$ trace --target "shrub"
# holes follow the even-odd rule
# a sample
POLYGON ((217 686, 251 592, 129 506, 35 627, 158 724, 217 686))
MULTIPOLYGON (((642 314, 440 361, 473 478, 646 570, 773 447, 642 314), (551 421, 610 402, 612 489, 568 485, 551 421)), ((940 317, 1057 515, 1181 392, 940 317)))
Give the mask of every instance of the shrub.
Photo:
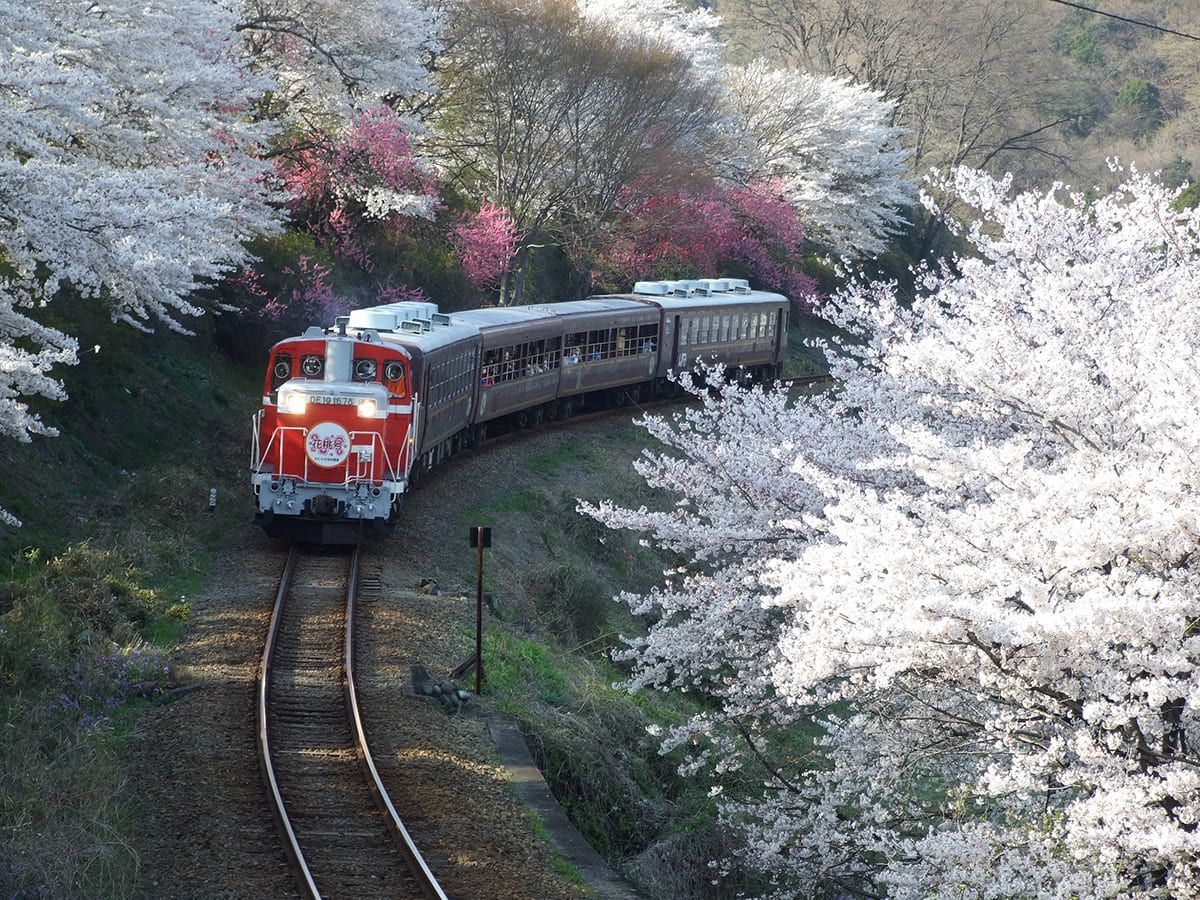
POLYGON ((99 550, 84 542, 72 547, 48 563, 38 588, 54 598, 75 633, 89 639, 96 633, 126 637, 130 625, 142 626, 165 611, 165 603, 158 592, 143 587, 138 583, 135 570, 111 550, 99 550))
POLYGON ((611 593, 604 584, 575 564, 564 562, 551 562, 543 565, 530 568, 516 574, 513 589, 522 602, 521 606, 529 611, 559 639, 569 644, 578 644, 591 642, 604 633, 611 604, 611 593))

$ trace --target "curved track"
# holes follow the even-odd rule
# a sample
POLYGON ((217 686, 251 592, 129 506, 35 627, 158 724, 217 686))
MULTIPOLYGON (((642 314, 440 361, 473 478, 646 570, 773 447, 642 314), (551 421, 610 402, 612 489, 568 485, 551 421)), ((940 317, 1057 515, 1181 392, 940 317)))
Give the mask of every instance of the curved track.
POLYGON ((305 897, 422 897, 445 900, 445 895, 405 828, 377 774, 364 734, 354 675, 354 608, 359 554, 308 554, 292 547, 281 578, 263 655, 257 697, 257 740, 260 766, 280 836, 305 897))

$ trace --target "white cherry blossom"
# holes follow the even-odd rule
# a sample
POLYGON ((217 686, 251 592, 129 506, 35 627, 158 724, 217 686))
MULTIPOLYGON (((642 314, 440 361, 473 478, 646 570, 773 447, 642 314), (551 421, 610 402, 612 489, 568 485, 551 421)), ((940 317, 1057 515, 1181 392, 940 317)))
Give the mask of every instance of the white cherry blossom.
POLYGON ((664 749, 683 747, 686 771, 719 784, 723 819, 744 836, 743 857, 790 897, 867 890, 904 898, 1200 896, 1200 494, 1200 303, 1200 215, 1171 208, 1172 193, 1134 171, 1118 191, 1091 201, 1062 188, 1011 196, 1008 182, 960 169, 946 186, 982 216, 966 233, 974 250, 944 270, 923 272, 921 297, 905 302, 895 285, 853 282, 832 301, 830 314, 849 334, 830 364, 839 386, 828 394, 791 403, 781 392, 729 387, 670 420, 649 417, 645 426, 667 449, 648 453, 637 467, 649 484, 677 500, 664 510, 623 510, 607 502, 581 507, 611 526, 634 529, 690 561, 648 595, 623 597, 651 626, 623 654, 633 665, 630 687, 698 691, 714 699, 713 711, 665 734, 664 749))

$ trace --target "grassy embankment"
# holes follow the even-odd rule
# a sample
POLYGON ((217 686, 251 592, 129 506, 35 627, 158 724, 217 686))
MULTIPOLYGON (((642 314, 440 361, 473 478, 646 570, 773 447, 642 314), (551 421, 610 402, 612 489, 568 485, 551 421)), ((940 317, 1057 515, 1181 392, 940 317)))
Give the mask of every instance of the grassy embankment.
POLYGON ((62 373, 70 399, 60 404, 39 404, 43 419, 60 430, 58 438, 35 438, 31 445, 0 442, 0 503, 24 520, 24 528, 0 530, 0 897, 118 896, 127 894, 137 864, 126 839, 132 830, 131 803, 121 784, 120 755, 141 707, 169 700, 173 679, 166 653, 189 616, 187 597, 202 583, 234 515, 233 504, 219 502, 215 513, 208 512, 209 488, 217 485, 225 501, 242 468, 248 419, 257 393, 253 375, 228 363, 205 334, 191 339, 164 332, 149 336, 113 324, 83 305, 63 304, 57 312, 71 317, 70 331, 80 335, 81 365, 62 373))
MULTIPOLYGON (((496 593, 499 618, 490 620, 484 634, 488 703, 518 719, 542 770, 572 819, 593 845, 656 897, 728 896, 750 884, 737 874, 714 887, 707 862, 725 851, 714 802, 703 784, 678 776, 679 753, 661 755, 652 731, 680 724, 702 708, 702 697, 651 692, 630 693, 615 686, 627 677, 627 669, 612 662, 610 653, 623 645, 619 635, 637 633, 643 628, 613 596, 618 590, 643 591, 661 582, 663 569, 678 562, 640 545, 636 535, 611 531, 575 512, 577 498, 608 498, 630 506, 666 504, 671 501, 648 490, 631 466, 649 440, 643 430, 620 418, 585 432, 566 430, 549 435, 551 450, 526 459, 517 473, 500 484, 482 487, 477 505, 458 514, 457 533, 479 523, 496 526, 496 543, 488 562, 487 588, 496 593)), ((821 372, 820 356, 802 345, 804 335, 792 332, 785 376, 821 372)), ((468 563, 455 574, 467 583, 474 577, 468 563)), ((811 735, 796 736, 806 745, 811 735)))

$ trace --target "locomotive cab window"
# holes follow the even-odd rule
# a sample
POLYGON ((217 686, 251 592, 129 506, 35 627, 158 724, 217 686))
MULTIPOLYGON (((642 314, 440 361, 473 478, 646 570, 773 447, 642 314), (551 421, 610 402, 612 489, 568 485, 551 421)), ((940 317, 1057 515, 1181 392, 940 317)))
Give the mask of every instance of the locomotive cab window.
POLYGON ((390 395, 399 399, 405 399, 407 395, 407 381, 403 362, 399 360, 388 360, 384 363, 383 370, 384 382, 390 395))
POLYGON ((354 358, 352 373, 353 380, 359 382, 370 382, 377 380, 378 370, 378 362, 374 359, 367 357, 354 358))
POLYGON ((277 353, 273 360, 271 368, 271 389, 273 393, 280 385, 289 380, 292 376, 292 366, 293 362, 291 354, 287 353, 277 353))

